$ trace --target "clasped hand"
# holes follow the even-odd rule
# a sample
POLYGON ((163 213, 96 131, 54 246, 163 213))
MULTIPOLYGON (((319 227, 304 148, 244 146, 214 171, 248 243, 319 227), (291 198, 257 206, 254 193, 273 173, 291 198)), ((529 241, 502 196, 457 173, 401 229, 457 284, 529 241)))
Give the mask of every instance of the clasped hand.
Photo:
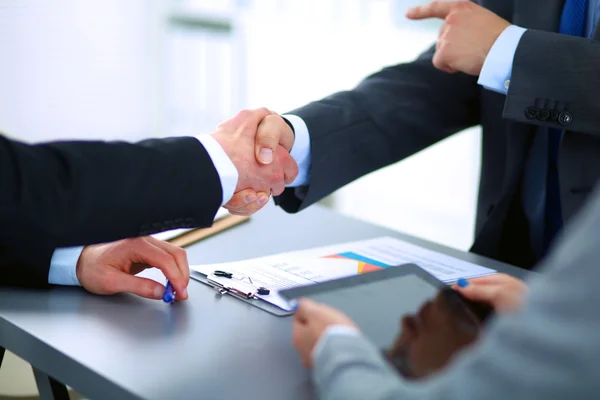
POLYGON ((290 127, 286 124, 282 117, 266 109, 262 109, 241 111, 233 118, 221 124, 212 135, 218 141, 235 165, 239 173, 238 183, 235 190, 235 194, 224 207, 233 215, 251 215, 263 207, 271 195, 278 196, 284 191, 286 184, 292 183, 298 174, 298 167, 295 161, 289 154, 294 144, 294 134, 290 127))

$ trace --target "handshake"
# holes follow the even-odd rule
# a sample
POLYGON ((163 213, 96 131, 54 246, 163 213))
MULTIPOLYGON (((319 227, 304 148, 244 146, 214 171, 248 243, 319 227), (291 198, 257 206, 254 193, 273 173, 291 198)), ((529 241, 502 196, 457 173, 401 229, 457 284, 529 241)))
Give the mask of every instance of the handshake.
POLYGON ((233 197, 228 200, 224 206, 231 214, 240 215, 250 215, 261 209, 268 201, 271 195, 277 196, 283 192, 286 184, 292 183, 298 174, 298 167, 295 160, 289 155, 295 140, 294 132, 281 116, 266 109, 262 108, 255 110, 243 110, 231 119, 221 123, 211 135, 220 145, 236 168, 238 173, 238 178, 233 197))
MULTIPOLYGON (((295 140, 294 132, 281 116, 266 109, 240 111, 234 118, 220 124, 210 135, 217 141, 237 171, 237 181, 234 189, 233 182, 222 182, 225 196, 233 195, 224 206, 230 213, 238 215, 250 215, 261 209, 268 202, 270 195, 279 195, 285 190, 285 185, 293 182, 298 174, 298 167, 295 160, 289 154, 295 140)), ((146 298, 161 299, 166 288, 156 281, 135 275, 152 266, 160 269, 172 284, 176 291, 178 300, 185 300, 188 296, 186 289, 190 279, 190 271, 185 250, 149 236, 129 239, 103 244, 85 246, 79 257, 76 267, 76 273, 79 283, 89 291, 98 294, 112 294, 122 292, 130 292, 146 298)), ((215 166, 220 173, 219 167, 223 165, 223 156, 220 160, 211 154, 215 166)), ((225 166, 231 166, 227 159, 225 166)))

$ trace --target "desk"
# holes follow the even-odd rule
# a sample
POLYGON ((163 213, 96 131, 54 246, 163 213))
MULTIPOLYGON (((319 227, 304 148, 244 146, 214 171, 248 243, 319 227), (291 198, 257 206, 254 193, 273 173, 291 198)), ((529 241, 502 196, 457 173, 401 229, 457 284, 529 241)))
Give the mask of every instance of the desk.
MULTIPOLYGON (((192 280, 189 287, 190 300, 172 306, 130 295, 105 297, 90 295, 80 288, 57 288, 46 291, 0 289, 0 345, 12 351, 36 367, 38 377, 48 374, 92 399, 310 399, 314 397, 308 373, 301 365, 291 344, 291 319, 276 317, 228 296, 220 297, 212 289, 192 280)), ((523 276, 525 271, 491 260, 447 248, 340 215, 319 206, 314 206, 296 215, 289 215, 274 206, 268 206, 247 223, 187 248, 190 264, 226 262, 294 250, 389 235, 517 276, 523 276)))

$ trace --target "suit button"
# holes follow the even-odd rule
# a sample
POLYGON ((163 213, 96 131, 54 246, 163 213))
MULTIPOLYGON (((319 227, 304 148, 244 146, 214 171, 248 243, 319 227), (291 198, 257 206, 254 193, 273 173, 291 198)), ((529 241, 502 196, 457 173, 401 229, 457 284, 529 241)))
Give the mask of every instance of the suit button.
POLYGON ((561 125, 566 126, 571 124, 573 119, 572 115, 568 112, 565 111, 565 112, 560 113, 559 118, 558 116, 558 121, 561 125))
POLYGON ((541 109, 538 113, 537 118, 539 121, 546 121, 550 118, 550 114, 549 110, 545 109, 541 109))
POLYGON ((534 107, 528 107, 525 111, 525 117, 531 120, 537 118, 538 114, 538 109, 534 107))
POLYGON ((549 120, 552 122, 557 122, 558 120, 559 115, 558 111, 554 110, 550 110, 550 115, 549 120))

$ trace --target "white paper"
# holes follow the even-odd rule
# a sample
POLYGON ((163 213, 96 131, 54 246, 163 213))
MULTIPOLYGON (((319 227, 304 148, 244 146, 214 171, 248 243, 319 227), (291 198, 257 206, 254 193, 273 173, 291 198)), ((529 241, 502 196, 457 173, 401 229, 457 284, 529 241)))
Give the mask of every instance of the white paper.
POLYGON ((286 262, 278 263, 270 262, 259 259, 223 264, 219 264, 200 266, 191 266, 192 270, 207 275, 210 279, 218 282, 226 287, 232 287, 247 292, 256 292, 259 287, 264 287, 269 289, 271 293, 268 295, 258 295, 258 297, 285 310, 290 310, 291 308, 286 301, 278 295, 278 292, 285 289, 312 284, 317 282, 302 276, 290 273, 279 267, 286 267, 286 262), (214 276, 213 273, 218 270, 225 271, 234 274, 232 279, 214 276))
MULTIPOLYGON (((150 235, 157 239, 165 241, 169 240, 182 235, 196 228, 191 228, 187 229, 177 229, 160 232, 150 235)), ((214 221, 218 220, 230 214, 226 209, 220 208, 215 216, 214 221)))
POLYGON ((262 286, 271 290, 271 294, 267 296, 257 296, 288 311, 291 307, 276 292, 294 287, 307 285, 409 263, 416 264, 441 280, 447 283, 453 282, 460 278, 471 278, 495 273, 496 271, 397 239, 389 237, 381 237, 375 239, 330 246, 230 263, 217 264, 191 267, 195 271, 209 276, 217 269, 235 274, 233 279, 220 278, 219 283, 244 290, 255 290, 262 286), (252 279, 252 285, 248 286, 247 276, 252 279))

